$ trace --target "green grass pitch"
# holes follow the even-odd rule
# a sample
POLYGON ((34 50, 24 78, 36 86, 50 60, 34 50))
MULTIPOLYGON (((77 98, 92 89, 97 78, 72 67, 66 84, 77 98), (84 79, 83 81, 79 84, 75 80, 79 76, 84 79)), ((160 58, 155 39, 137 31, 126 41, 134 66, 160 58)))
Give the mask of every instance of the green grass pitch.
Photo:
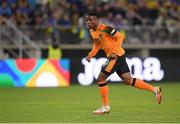
POLYGON ((16 123, 25 122, 35 123, 33 122, 42 123, 44 122, 49 123, 54 123, 52 122, 63 123, 69 122, 76 123, 121 123, 136 122, 138 123, 143 122, 147 122, 151 123, 156 122, 158 123, 163 122, 169 122, 167 123, 175 122, 180 123, 180 83, 161 83, 156 85, 161 85, 163 92, 163 100, 161 105, 158 105, 156 99, 150 92, 141 90, 128 86, 120 84, 109 84, 109 93, 111 108, 110 114, 102 115, 93 115, 92 111, 101 105, 98 87, 94 85, 87 87, 83 87, 78 85, 72 86, 68 88, 0 88, 0 123, 7 122, 14 122, 16 123))

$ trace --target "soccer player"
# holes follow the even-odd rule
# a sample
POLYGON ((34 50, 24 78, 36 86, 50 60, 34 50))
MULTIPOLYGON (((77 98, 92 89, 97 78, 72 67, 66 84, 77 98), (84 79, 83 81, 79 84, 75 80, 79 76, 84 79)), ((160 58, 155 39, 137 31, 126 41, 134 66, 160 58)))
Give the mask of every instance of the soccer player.
POLYGON ((161 94, 161 89, 159 86, 155 87, 147 83, 140 79, 136 78, 132 78, 125 57, 125 51, 122 47, 122 44, 124 40, 124 35, 123 35, 119 32, 113 28, 109 26, 103 24, 99 24, 97 14, 96 12, 89 12, 85 17, 85 21, 88 28, 91 36, 93 40, 93 47, 92 49, 86 58, 87 61, 90 62, 91 58, 95 56, 100 49, 104 50, 106 54, 108 60, 107 61, 103 66, 96 82, 99 85, 100 93, 102 101, 102 106, 97 109, 98 110, 93 111, 94 114, 102 114, 109 113, 110 111, 109 101, 108 96, 108 87, 106 79, 113 73, 116 72, 121 79, 126 83, 124 84, 130 85, 137 88, 147 90, 153 93, 156 97, 158 104, 160 104, 162 95, 161 94))

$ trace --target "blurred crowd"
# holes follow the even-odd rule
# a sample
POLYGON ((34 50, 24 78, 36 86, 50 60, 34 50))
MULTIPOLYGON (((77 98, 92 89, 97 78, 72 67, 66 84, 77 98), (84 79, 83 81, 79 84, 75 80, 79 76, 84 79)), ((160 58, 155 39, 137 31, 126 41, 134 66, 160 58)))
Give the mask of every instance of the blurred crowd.
MULTIPOLYGON (((0 26, 5 24, 2 18, 5 18, 9 20, 13 23, 20 27, 27 28, 35 33, 35 35, 40 34, 36 37, 44 35, 53 37, 52 39, 60 40, 62 44, 68 41, 72 41, 72 43, 82 41, 88 41, 89 37, 84 23, 83 16, 89 11, 95 10, 98 12, 99 20, 101 22, 110 25, 118 30, 119 30, 123 27, 136 26, 138 25, 143 26, 175 27, 179 27, 180 23, 180 0, 0 0, 0 26)), ((40 40, 43 37, 39 37, 40 40)))

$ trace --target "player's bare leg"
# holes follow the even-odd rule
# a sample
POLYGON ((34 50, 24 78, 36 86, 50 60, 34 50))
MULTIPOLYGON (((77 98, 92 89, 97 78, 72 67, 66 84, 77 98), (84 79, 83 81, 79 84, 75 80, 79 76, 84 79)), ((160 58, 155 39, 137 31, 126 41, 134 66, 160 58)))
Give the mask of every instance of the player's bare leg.
POLYGON ((106 81, 107 77, 104 73, 100 73, 98 78, 97 81, 98 86, 99 84, 101 98, 102 100, 102 106, 97 109, 98 110, 93 111, 94 114, 103 114, 111 112, 110 111, 109 103, 108 92, 108 86, 106 81))
POLYGON ((123 81, 128 85, 130 85, 140 89, 142 89, 150 91, 156 96, 158 103, 159 105, 161 102, 162 97, 161 90, 160 86, 155 87, 145 82, 144 81, 137 78, 132 78, 129 72, 128 72, 126 73, 125 73, 121 75, 120 76, 123 81))

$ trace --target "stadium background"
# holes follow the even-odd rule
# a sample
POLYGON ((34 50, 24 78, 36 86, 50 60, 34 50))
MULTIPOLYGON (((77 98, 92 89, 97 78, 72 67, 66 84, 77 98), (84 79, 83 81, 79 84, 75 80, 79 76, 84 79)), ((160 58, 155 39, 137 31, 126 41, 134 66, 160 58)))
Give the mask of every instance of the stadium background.
MULTIPOLYGON (((179 94, 178 89, 180 86, 180 60, 179 56, 180 50, 180 0, 83 0, 0 0, 0 87, 1 113, 0 122, 30 122, 180 122, 179 104, 179 94), (112 114, 112 120, 108 120, 104 121, 93 118, 88 114, 85 118, 82 111, 80 117, 86 120, 78 120, 74 114, 74 119, 69 120, 65 117, 72 114, 67 112, 62 118, 53 120, 51 117, 56 115, 48 116, 47 120, 43 118, 36 119, 33 121, 23 115, 24 118, 18 117, 11 118, 13 112, 22 112, 23 106, 18 108, 13 111, 11 101, 18 105, 18 101, 22 104, 26 102, 20 99, 19 95, 24 93, 25 97, 31 94, 33 96, 25 99, 30 102, 34 98, 35 103, 43 104, 39 98, 44 92, 53 93, 54 96, 49 96, 47 101, 57 99, 56 94, 64 100, 64 103, 57 103, 65 107, 62 111, 68 110, 69 106, 67 102, 69 103, 68 99, 72 99, 76 96, 79 101, 78 105, 82 103, 82 98, 87 98, 81 94, 86 94, 85 90, 97 92, 98 88, 93 85, 103 63, 105 62, 104 54, 101 50, 91 63, 84 62, 84 58, 88 53, 92 47, 91 40, 84 22, 83 17, 87 12, 95 9, 99 15, 100 22, 110 25, 115 28, 126 36, 123 46, 125 48, 128 61, 133 76, 141 78, 154 85, 160 85, 166 89, 168 89, 165 93, 167 97, 173 101, 165 104, 159 110, 166 113, 174 111, 174 113, 166 114, 158 118, 154 117, 154 121, 149 118, 144 117, 143 121, 136 118, 130 119, 129 121, 120 114, 117 118, 112 114), (33 92, 23 87, 50 87, 49 89, 42 89, 36 88, 33 92), (69 87, 69 89, 63 88, 57 89, 52 87, 69 87), (11 99, 12 92, 14 95, 14 100, 11 99), (21 89, 11 88, 13 87, 22 87, 21 89), (80 94, 71 95, 75 92, 80 94), (67 97, 62 96, 66 93, 67 97), (81 87, 85 85, 90 87, 81 87), (119 116, 122 120, 117 119, 119 116)), ((116 87, 120 80, 115 74, 110 78, 112 90, 112 95, 116 96, 119 91, 116 87)), ((145 116, 148 112, 146 107, 149 101, 143 101, 142 104, 145 116)), ((128 106, 132 109, 128 102, 122 102, 121 106, 128 106)), ((31 105, 32 109, 37 109, 43 112, 40 107, 31 105)), ((124 86, 120 86, 122 92, 127 90, 124 86)), ((130 113, 124 111, 128 116, 132 113, 137 113, 128 110, 130 113)), ((31 114, 35 116, 36 112, 30 111, 31 114)), ((86 108, 93 105, 90 100, 91 105, 87 104, 86 108)), ((138 91, 130 89, 133 93, 138 91)), ((61 110, 58 115, 62 115, 61 110)), ((155 104, 151 105, 156 108, 155 104)), ((93 95, 96 97, 98 93, 93 95)), ((129 98, 133 97, 129 94, 129 98)), ((142 113, 139 117, 143 117, 142 113)), ((131 101, 135 104, 137 102, 131 101)), ((143 98, 146 98, 144 94, 143 98)))

